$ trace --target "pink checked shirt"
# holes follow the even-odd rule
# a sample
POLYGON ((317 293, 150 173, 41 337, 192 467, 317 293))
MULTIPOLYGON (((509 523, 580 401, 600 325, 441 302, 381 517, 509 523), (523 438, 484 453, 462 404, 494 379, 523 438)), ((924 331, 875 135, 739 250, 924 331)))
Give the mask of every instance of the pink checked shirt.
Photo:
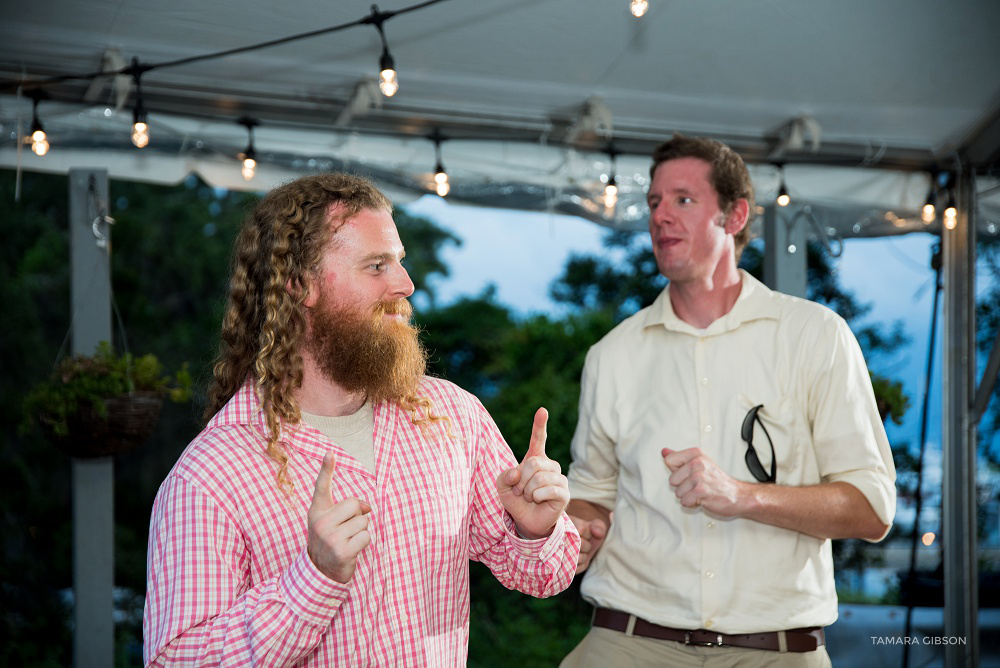
POLYGON ((565 513, 549 538, 532 541, 518 538, 495 490, 495 477, 517 463, 493 421, 476 398, 446 381, 426 378, 421 392, 433 400, 436 412, 452 418, 451 441, 435 426, 426 437, 394 403, 375 406, 375 475, 305 423, 283 434, 290 460, 287 474, 295 487, 289 502, 276 487, 276 464, 263 453, 265 425, 252 387, 244 386, 189 446, 160 488, 153 509, 149 542, 147 595, 144 619, 144 659, 148 665, 377 666, 464 666, 467 660, 470 605, 468 559, 484 562, 503 585, 540 598, 556 594, 572 582, 579 552, 579 537, 565 513), (324 452, 336 452, 333 498, 357 497, 369 502, 372 543, 360 554, 353 578, 345 586, 321 575, 306 554, 307 511, 324 452))

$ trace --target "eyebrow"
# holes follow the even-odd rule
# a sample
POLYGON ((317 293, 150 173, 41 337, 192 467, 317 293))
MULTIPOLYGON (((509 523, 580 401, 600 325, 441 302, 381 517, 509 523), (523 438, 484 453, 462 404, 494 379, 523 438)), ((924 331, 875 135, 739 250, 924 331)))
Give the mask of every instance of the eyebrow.
MULTIPOLYGON (((358 261, 361 263, 366 263, 374 261, 391 261, 397 258, 396 254, 389 252, 382 252, 380 253, 375 253, 365 256, 358 261)), ((405 256, 405 251, 399 254, 398 257, 401 261, 405 256)))
POLYGON ((696 195, 694 191, 684 186, 679 186, 666 190, 664 194, 652 191, 647 193, 647 200, 655 196, 660 196, 674 194, 678 194, 692 196, 696 195))

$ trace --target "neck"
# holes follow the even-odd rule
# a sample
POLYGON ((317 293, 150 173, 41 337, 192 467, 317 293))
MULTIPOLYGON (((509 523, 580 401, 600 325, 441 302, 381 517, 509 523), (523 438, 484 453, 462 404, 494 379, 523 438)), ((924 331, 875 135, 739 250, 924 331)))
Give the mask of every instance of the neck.
POLYGON ((308 352, 303 352, 303 381, 301 386, 294 394, 301 410, 316 415, 331 417, 336 417, 355 414, 363 405, 366 398, 364 392, 349 392, 336 383, 328 379, 319 369, 313 358, 308 352))
POLYGON ((722 263, 712 275, 692 280, 671 281, 669 285, 669 295, 673 309, 679 319, 699 329, 703 329, 730 311, 736 302, 742 289, 741 276, 734 263, 722 263))

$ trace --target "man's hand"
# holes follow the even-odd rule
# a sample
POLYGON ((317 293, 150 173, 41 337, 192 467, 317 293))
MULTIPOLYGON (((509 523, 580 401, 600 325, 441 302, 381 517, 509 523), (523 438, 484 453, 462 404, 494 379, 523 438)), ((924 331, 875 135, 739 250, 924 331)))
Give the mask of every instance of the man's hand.
POLYGON ((367 515, 372 509, 364 500, 350 498, 334 503, 332 496, 332 480, 335 464, 333 452, 328 452, 325 456, 315 484, 313 499, 308 512, 308 531, 307 554, 320 571, 333 580, 346 584, 351 578, 355 570, 357 557, 371 542, 371 536, 367 530, 369 523, 367 515))
POLYGON ((669 482, 675 489, 675 493, 683 506, 688 508, 701 507, 717 515, 725 517, 733 517, 742 515, 742 504, 748 483, 736 480, 723 471, 714 461, 697 448, 673 451, 665 447, 661 452, 664 462, 671 472, 669 482))
POLYGON ((576 573, 578 574, 586 570, 603 543, 610 525, 611 517, 610 511, 593 503, 577 499, 572 499, 567 508, 567 512, 581 536, 581 549, 576 573))
POLYGON ((568 480, 562 475, 559 463, 548 458, 545 454, 547 412, 545 408, 539 408, 535 415, 528 451, 520 465, 502 472, 495 481, 501 503, 512 517, 521 536, 535 540, 549 535, 569 501, 568 480))

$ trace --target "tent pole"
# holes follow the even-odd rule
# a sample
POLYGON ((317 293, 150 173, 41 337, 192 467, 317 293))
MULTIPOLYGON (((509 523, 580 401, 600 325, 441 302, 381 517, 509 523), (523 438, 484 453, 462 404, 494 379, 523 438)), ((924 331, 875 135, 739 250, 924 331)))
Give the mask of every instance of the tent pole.
POLYGON ((782 210, 789 207, 779 207, 773 204, 766 207, 764 215, 764 283, 772 289, 790 295, 805 298, 807 291, 807 238, 805 220, 796 225, 797 217, 787 217, 792 213, 782 210))
MULTIPOLYGON (((113 577, 113 458, 107 456, 90 459, 72 458, 72 475, 74 630, 73 657, 76 668, 114 666, 113 577)), ((95 233, 97 217, 107 215, 108 179, 106 170, 70 169, 69 174, 69 198, 70 206, 72 349, 74 354, 93 355, 100 341, 111 340, 110 245, 99 246, 95 233)), ((110 238, 110 227, 104 224, 103 234, 110 238)))
POLYGON ((975 259, 975 191, 972 170, 965 169, 960 172, 958 198, 959 210, 956 227, 942 230, 944 262, 943 403, 942 428, 943 470, 942 526, 944 578, 944 638, 945 667, 956 668, 979 665, 977 541, 976 532, 976 428, 972 418, 972 402, 975 372, 975 318, 974 281, 975 259))

